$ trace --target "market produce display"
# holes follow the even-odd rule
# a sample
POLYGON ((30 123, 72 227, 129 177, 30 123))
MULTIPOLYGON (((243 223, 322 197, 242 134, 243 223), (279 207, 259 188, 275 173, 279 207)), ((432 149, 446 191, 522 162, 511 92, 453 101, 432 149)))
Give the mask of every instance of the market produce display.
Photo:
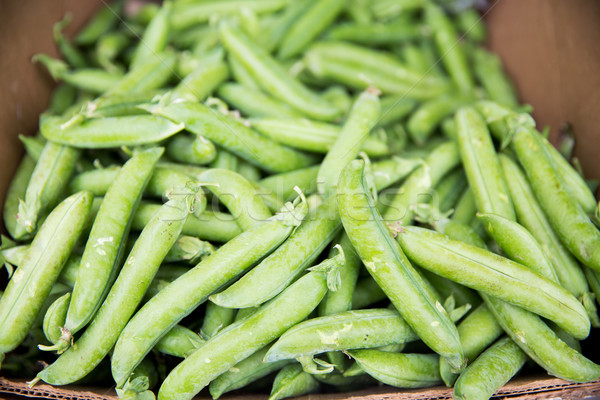
POLYGON ((0 298, 0 374, 55 385, 112 385, 121 399, 187 400, 202 392, 216 399, 233 390, 257 391, 274 400, 315 392, 349 391, 382 384, 409 389, 448 385, 456 399, 488 399, 522 369, 537 368, 571 382, 588 382, 600 379, 600 366, 582 353, 580 344, 600 322, 596 307, 600 292, 600 206, 593 195, 597 183, 586 180, 570 162, 570 146, 554 149, 519 99, 497 56, 485 49, 486 31, 479 11, 466 2, 438 0, 172 0, 160 4, 117 1, 104 6, 72 40, 62 33, 71 16, 55 24, 53 34, 61 59, 38 53, 31 59, 57 82, 47 111, 40 116, 38 134, 21 138, 26 152, 7 191, 3 213, 5 231, 0 250, 8 281, 0 298))

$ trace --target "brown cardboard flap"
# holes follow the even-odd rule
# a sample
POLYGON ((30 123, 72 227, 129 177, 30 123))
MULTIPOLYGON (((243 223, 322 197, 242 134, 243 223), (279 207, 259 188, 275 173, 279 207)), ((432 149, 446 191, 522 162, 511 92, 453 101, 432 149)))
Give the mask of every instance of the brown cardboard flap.
MULTIPOLYGON (((538 377, 534 379, 529 377, 515 379, 498 391, 494 397, 517 399, 542 399, 546 398, 581 399, 587 397, 600 395, 600 380, 588 383, 573 383, 556 378, 538 377)), ((104 389, 79 387, 57 388, 44 384, 38 384, 31 389, 24 380, 10 381, 0 377, 0 393, 6 393, 34 398, 43 398, 73 400, 114 400, 118 398, 115 394, 114 388, 104 389)), ((365 400, 415 400, 422 399, 435 400, 452 399, 452 389, 444 387, 438 387, 426 389, 404 390, 395 389, 388 386, 379 386, 359 391, 331 394, 314 394, 298 397, 298 400, 352 400, 356 399, 365 400)), ((265 395, 224 395, 222 400, 264 400, 265 395)), ((196 398, 200 400, 210 400, 209 396, 205 395, 196 398)))

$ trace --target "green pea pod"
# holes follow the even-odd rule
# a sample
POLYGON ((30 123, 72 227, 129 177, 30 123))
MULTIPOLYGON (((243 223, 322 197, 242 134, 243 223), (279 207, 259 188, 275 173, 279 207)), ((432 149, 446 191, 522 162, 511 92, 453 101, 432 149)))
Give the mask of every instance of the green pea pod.
MULTIPOLYGON (((76 255, 71 255, 67 261, 60 274, 57 281, 63 284, 72 289, 75 284, 78 270, 80 265, 81 257, 76 255)), ((92 208, 94 207, 92 204, 92 208)))
POLYGON ((482 302, 479 296, 471 289, 445 278, 426 270, 422 270, 420 271, 423 275, 431 284, 441 297, 446 299, 450 298, 454 299, 455 303, 458 307, 469 305, 473 308, 477 306, 482 302))
POLYGON ((391 95, 387 96, 383 95, 380 100, 381 109, 379 118, 377 124, 379 126, 386 126, 401 120, 413 111, 417 103, 414 99, 407 98, 403 95, 391 95))
POLYGON ((532 128, 525 126, 517 127, 513 140, 512 145, 526 173, 530 183, 540 205, 548 217, 549 221, 563 243, 582 263, 589 267, 600 270, 600 233, 583 209, 570 194, 561 189, 563 185, 561 177, 557 174, 547 149, 543 144, 539 134, 532 128))
POLYGON ((59 117, 49 117, 43 120, 40 127, 43 136, 50 141, 61 144, 81 148, 107 148, 123 146, 131 146, 155 143, 165 139, 184 129, 184 123, 176 124, 164 118, 152 115, 135 115, 137 116, 111 117, 68 122, 59 117))
POLYGON ((399 19, 384 23, 372 23, 367 25, 358 23, 344 23, 333 26, 326 34, 327 39, 348 41, 371 46, 391 45, 404 43, 413 39, 417 39, 424 31, 423 27, 407 19, 399 18, 399 19))
MULTIPOLYGON (((491 343, 500 337, 503 332, 502 328, 485 304, 482 304, 467 315, 464 319, 457 327, 461 340, 461 344, 465 352, 465 356, 472 362, 491 343)), ((444 360, 440 360, 440 373, 443 380, 448 387, 452 387, 458 376, 444 360)))
POLYGON ((226 116, 202 104, 186 102, 179 102, 164 106, 158 106, 152 109, 152 112, 183 124, 187 130, 203 136, 254 165, 271 172, 283 172, 309 166, 315 161, 312 157, 280 145, 266 138, 252 130, 240 122, 226 116))
POLYGON ((438 207, 440 212, 445 213, 453 209, 455 205, 468 186, 465 175, 461 167, 451 172, 435 186, 435 193, 437 194, 439 205, 438 207))
POLYGON ((300 364, 294 363, 294 364, 286 366, 279 371, 275 378, 268 400, 278 400, 286 398, 304 395, 318 390, 319 386, 319 382, 311 374, 304 372, 302 367, 300 364))
POLYGON ((124 246, 135 210, 141 198, 143 191, 149 180, 156 163, 163 153, 162 147, 141 152, 135 155, 123 166, 106 193, 93 225, 81 259, 81 266, 78 271, 77 280, 74 287, 64 328, 73 334, 77 332, 91 320, 101 304, 108 290, 115 278, 125 250, 124 246))
POLYGON ((483 21, 483 17, 476 8, 468 8, 463 10, 462 10, 455 15, 455 22, 459 31, 465 35, 469 39, 477 43, 484 42, 487 37, 486 27, 483 21))
POLYGON ((320 194, 326 197, 333 195, 337 186, 337 181, 342 170, 349 162, 355 158, 371 130, 375 124, 379 114, 380 108, 377 90, 366 89, 356 100, 340 132, 331 148, 327 153, 321 165, 317 178, 317 186, 320 194))
POLYGON ((282 243, 287 238, 294 228, 300 224, 307 212, 307 207, 304 203, 295 210, 289 202, 284 210, 264 223, 260 224, 242 233, 222 246, 210 256, 162 290, 142 307, 130 321, 121 334, 114 351, 112 361, 113 376, 118 386, 122 385, 135 367, 168 330, 207 299, 209 295, 237 276, 282 243), (139 335, 143 331, 143 341, 139 335))
POLYGON ((17 219, 17 225, 15 229, 15 239, 22 239, 30 236, 36 230, 39 219, 56 205, 75 167, 76 162, 80 154, 78 150, 50 142, 47 142, 28 182, 24 198, 19 200, 17 219))
POLYGON ((287 201, 297 195, 294 189, 296 186, 307 196, 317 192, 317 186, 316 182, 318 172, 320 165, 302 168, 288 172, 281 173, 268 176, 259 181, 260 186, 265 188, 277 194, 277 196, 287 201))
POLYGON ((30 137, 22 135, 19 135, 19 139, 23 144, 25 148, 26 153, 32 158, 36 161, 39 159, 44 148, 46 141, 42 137, 38 136, 34 137, 30 137))
POLYGON ((270 211, 258 194, 251 183, 235 172, 224 169, 209 169, 199 176, 200 181, 208 185, 208 188, 229 210, 242 230, 246 230, 263 222, 272 216, 270 211))
POLYGON ((133 69, 132 69, 117 82, 107 90, 104 96, 109 96, 126 93, 142 93, 157 89, 161 87, 169 81, 174 72, 177 62, 177 58, 174 52, 170 51, 166 51, 161 53, 155 54, 144 63, 133 69))
POLYGON ((448 360, 453 367, 459 369, 464 365, 464 358, 456 328, 443 308, 429 284, 416 271, 393 238, 391 233, 374 206, 373 198, 368 195, 368 190, 364 175, 364 161, 354 160, 344 170, 340 178, 337 200, 338 208, 345 230, 357 252, 368 270, 406 321, 425 343, 448 360))
POLYGON ((414 11, 422 9, 426 2, 425 0, 378 0, 371 3, 371 10, 375 19, 380 20, 387 20, 402 14, 402 13, 414 11))
POLYGON ((65 199, 49 214, 34 238, 30 248, 21 264, 13 275, 0 299, 0 352, 5 353, 14 349, 23 341, 26 336, 68 257, 71 252, 80 233, 92 203, 93 196, 88 192, 80 192, 65 199), (35 286, 35 290, 29 289, 35 286))
POLYGON ((409 342, 419 339, 406 322, 395 310, 383 309, 366 309, 341 312, 336 314, 315 318, 300 323, 283 334, 271 348, 265 357, 265 362, 270 362, 307 356, 325 352, 364 348, 374 348, 392 344, 409 342))
POLYGON ((211 381, 279 336, 288 329, 305 318, 315 309, 327 290, 327 273, 320 271, 314 271, 301 278, 274 299, 261 307, 248 317, 238 321, 216 335, 190 356, 172 370, 164 381, 159 391, 158 399, 190 399, 211 381))
POLYGON ((211 382, 209 386, 210 393, 213 399, 219 399, 224 393, 244 387, 251 383, 272 373, 287 365, 292 361, 285 360, 269 363, 263 362, 264 356, 270 347, 268 345, 245 359, 239 362, 234 366, 211 382))
POLYGON ((258 88, 254 88, 236 83, 225 83, 218 88, 218 96, 234 107, 242 112, 242 114, 251 117, 279 117, 298 118, 302 115, 286 104, 283 104, 273 97, 265 93, 258 88))
POLYGON ((341 226, 340 221, 336 214, 334 201, 329 201, 320 205, 314 212, 310 212, 305 223, 301 224, 293 233, 279 248, 239 280, 223 291, 210 297, 211 301, 224 307, 237 308, 244 308, 258 306, 281 292, 315 261, 318 256, 337 234, 341 226))
POLYGON ((454 113, 460 107, 472 101, 472 95, 457 94, 444 96, 427 101, 421 104, 409 118, 407 124, 407 129, 414 142, 418 144, 423 144, 431 135, 444 118, 454 113))
POLYGON ((90 45, 97 41, 100 36, 112 29, 115 24, 117 24, 121 12, 123 7, 123 1, 116 1, 109 5, 105 4, 89 21, 79 32, 75 37, 75 43, 79 45, 90 45))
POLYGON ((508 107, 515 109, 519 105, 515 90, 513 86, 504 72, 500 58, 495 54, 478 47, 473 49, 474 73, 485 89, 487 96, 492 100, 508 107))
POLYGON ((460 44, 459 37, 450 19, 444 13, 441 7, 433 3, 429 3, 425 8, 425 22, 430 26, 433 31, 433 38, 439 53, 441 56, 441 61, 455 83, 462 92, 468 93, 472 91, 474 87, 474 83, 464 50, 460 44))
POLYGON ((63 58, 74 68, 85 68, 88 64, 88 63, 83 53, 71 43, 64 35, 62 31, 70 24, 72 17, 70 13, 66 13, 62 20, 54 24, 53 29, 53 34, 54 40, 63 58))
POLYGON ((448 92, 450 88, 449 82, 444 78, 424 76, 405 67, 395 56, 349 43, 333 42, 320 42, 313 45, 306 51, 304 60, 309 71, 317 77, 334 80, 355 89, 363 90, 371 86, 375 87, 385 94, 397 94, 410 99, 428 99, 436 97, 448 92))
POLYGON ((458 149, 455 143, 451 142, 445 142, 437 147, 429 154, 425 160, 424 165, 414 170, 391 199, 381 196, 379 201, 387 207, 383 215, 384 220, 389 221, 399 221, 403 225, 407 225, 412 221, 414 213, 414 206, 419 203, 428 202, 431 197, 431 191, 441 180, 444 175, 458 165, 460 160, 458 149))
POLYGON ((475 202, 475 198, 472 189, 468 186, 458 201, 454 209, 451 219, 456 222, 463 224, 468 225, 473 221, 476 215, 477 211, 477 207, 475 202))
POLYGON ((483 249, 459 241, 453 240, 439 233, 422 228, 406 227, 397 237, 402 248, 411 260, 422 267, 459 283, 529 310, 553 321, 575 337, 581 339, 589 336, 590 322, 584 307, 566 289, 522 265, 483 249))
MULTIPOLYGON (((321 122, 297 118, 266 117, 266 118, 251 119, 250 124, 252 128, 280 143, 291 147, 312 152, 327 153, 332 147, 340 134, 341 130, 338 126, 321 122)), ((359 149, 372 157, 380 157, 390 154, 388 144, 372 135, 369 135, 365 140, 359 149)))
POLYGON ((212 163, 218 154, 216 148, 212 142, 202 136, 190 135, 175 135, 168 143, 166 147, 166 154, 172 159, 184 163, 199 165, 212 163))
POLYGON ((163 261, 169 263, 181 262, 196 265, 198 262, 214 252, 214 248, 210 243, 191 236, 181 235, 175 242, 165 257, 163 261))
POLYGON ((95 45, 95 50, 94 54, 99 65, 109 72, 113 72, 118 71, 121 67, 115 63, 115 60, 119 55, 130 43, 130 39, 126 33, 119 31, 114 31, 112 32, 108 32, 99 37, 95 45))
POLYGON ((172 2, 165 2, 149 23, 139 41, 139 43, 135 49, 130 65, 130 69, 134 69, 147 62, 156 54, 165 50, 167 43, 170 29, 169 22, 169 18, 172 6, 172 2))
POLYGON ((509 338, 505 338, 499 340, 476 359, 461 375, 456 382, 454 389, 453 397, 457 399, 483 400, 488 399, 500 388, 510 380, 520 370, 527 360, 525 353, 509 338))
POLYGON ((357 350, 349 351, 348 353, 364 371, 381 382, 392 386, 404 388, 418 388, 434 386, 438 385, 441 381, 439 373, 439 356, 432 354, 413 354, 393 353, 372 349, 367 350, 357 350))
MULTIPOLYGON (((71 293, 67 291, 67 293, 55 300, 45 313, 43 323, 43 330, 46 338, 50 343, 54 344, 58 343, 60 339, 64 339, 63 328, 69 304, 71 293)), ((39 345, 38 347, 43 350, 47 350, 47 347, 52 347, 39 345)), ((67 340, 71 340, 68 336, 67 340)))
POLYGON ((172 99, 182 98, 191 101, 199 102, 203 101, 218 87, 229 77, 229 71, 226 64, 222 60, 218 59, 213 60, 209 59, 200 64, 196 69, 189 74, 175 87, 171 93, 172 99))
MULTIPOLYGON (((229 214, 206 210, 199 216, 189 215, 183 227, 182 233, 188 235, 195 236, 201 239, 219 242, 227 242, 242 232, 233 217, 229 214)), ((160 207, 158 204, 142 203, 138 208, 132 220, 132 230, 141 231, 158 211, 160 207)))
POLYGON ((196 333, 180 325, 174 325, 171 329, 154 347, 159 352, 176 357, 184 358, 192 354, 195 350, 203 345, 206 341, 203 339, 196 333))
POLYGON ((343 0, 327 0, 323 1, 313 0, 306 6, 303 11, 291 25, 281 40, 278 53, 279 58, 290 58, 299 54, 335 20, 339 13, 343 10, 345 3, 343 0))
POLYGON ((22 160, 17 169, 8 187, 5 200, 4 199, 3 214, 4 226, 12 238, 16 239, 18 232, 18 222, 17 217, 19 205, 19 200, 25 198, 28 183, 34 171, 36 163, 30 156, 26 155, 22 160))
POLYGON ((226 50, 239 60, 248 70, 266 92, 291 106, 300 112, 311 118, 328 121, 337 118, 341 112, 321 98, 288 74, 283 67, 264 50, 254 43, 239 30, 225 23, 220 23, 219 34, 226 50))
POLYGON ((71 85, 65 84, 60 84, 52 92, 50 101, 48 107, 48 112, 52 114, 59 115, 63 114, 68 108, 75 104, 77 96, 77 89, 71 85))
POLYGON ((455 120, 457 127, 457 140, 466 175, 476 201, 478 211, 484 213, 493 213, 514 221, 516 217, 508 189, 504 180, 497 155, 488 130, 484 120, 476 110, 470 107, 462 107, 455 115, 455 120))
MULTIPOLYGON (((114 346, 119 335, 137 308, 162 261, 170 248, 179 235, 190 209, 191 199, 187 196, 179 196, 164 204, 156 215, 144 229, 123 265, 114 284, 88 327, 71 348, 65 351, 55 362, 37 374, 36 379, 55 385, 65 385, 76 381, 85 376, 99 364, 114 346)), ((124 381, 130 377, 128 373, 124 381)))
POLYGON ((219 331, 223 329, 232 323, 236 315, 236 309, 223 307, 211 302, 207 302, 201 330, 201 333, 204 337, 209 338, 215 335, 219 331))
POLYGON ((283 37, 293 24, 311 3, 309 0, 302 0, 289 3, 282 12, 274 17, 272 22, 265 26, 261 35, 261 41, 264 48, 271 52, 272 52, 278 48, 283 37))

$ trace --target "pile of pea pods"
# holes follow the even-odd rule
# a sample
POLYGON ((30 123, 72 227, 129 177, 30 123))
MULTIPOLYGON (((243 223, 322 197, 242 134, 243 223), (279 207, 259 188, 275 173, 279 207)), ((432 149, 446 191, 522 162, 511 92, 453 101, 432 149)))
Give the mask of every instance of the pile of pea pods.
POLYGON ((572 141, 556 150, 536 128, 528 106, 520 104, 497 56, 483 48, 486 32, 479 12, 463 0, 172 0, 161 4, 106 3, 73 39, 62 34, 71 17, 56 23, 53 33, 61 60, 40 53, 32 59, 58 82, 35 136, 21 138, 26 151, 7 192, 3 213, 5 228, 0 254, 9 278, 0 301, 0 354, 2 375, 55 385, 112 385, 121 399, 190 400, 204 388, 215 399, 233 390, 257 391, 274 400, 315 392, 355 390, 385 384, 400 388, 453 387, 455 399, 487 399, 523 368, 543 368, 548 374, 578 383, 600 379, 600 366, 581 354, 580 343, 599 322, 595 302, 600 292, 600 217, 593 187, 570 163, 572 141))

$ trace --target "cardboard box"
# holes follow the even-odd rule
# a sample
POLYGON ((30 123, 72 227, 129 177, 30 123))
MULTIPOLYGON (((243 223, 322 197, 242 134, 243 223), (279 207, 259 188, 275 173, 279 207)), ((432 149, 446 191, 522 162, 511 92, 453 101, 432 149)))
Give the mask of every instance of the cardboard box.
MULTIPOLYGON (((587 177, 600 179, 600 165, 597 158, 600 147, 600 130, 597 126, 600 111, 600 2, 593 0, 499 0, 491 4, 485 17, 489 25, 491 48, 500 54, 510 75, 516 83, 522 100, 534 106, 534 114, 540 128, 550 124, 552 141, 557 139, 559 127, 567 121, 574 127, 577 140, 575 154, 580 160, 587 177)), ((45 72, 30 62, 30 57, 38 51, 56 55, 52 37, 52 25, 69 10, 73 15, 73 22, 66 33, 71 34, 79 29, 94 11, 103 4, 103 0, 40 0, 16 1, 0 1, 0 146, 0 204, 4 198, 7 186, 24 151, 17 137, 18 133, 35 134, 38 124, 38 116, 46 107, 53 83, 45 72)), ((600 395, 600 381, 583 384, 576 384, 542 375, 519 377, 497 393, 499 397, 524 398, 583 398, 600 395)), ((105 399, 116 398, 113 388, 54 388, 40 383, 30 390, 24 381, 13 381, 0 377, 0 399, 15 399, 19 396, 70 399, 105 399)), ((389 387, 377 387, 349 393, 303 396, 312 399, 451 399, 451 389, 441 388, 407 391, 402 391, 389 387)), ((584 342, 584 350, 588 355, 597 348, 594 336, 584 342)), ((243 400, 263 399, 267 396, 246 395, 243 400)), ((230 400, 241 396, 225 396, 230 400)))

